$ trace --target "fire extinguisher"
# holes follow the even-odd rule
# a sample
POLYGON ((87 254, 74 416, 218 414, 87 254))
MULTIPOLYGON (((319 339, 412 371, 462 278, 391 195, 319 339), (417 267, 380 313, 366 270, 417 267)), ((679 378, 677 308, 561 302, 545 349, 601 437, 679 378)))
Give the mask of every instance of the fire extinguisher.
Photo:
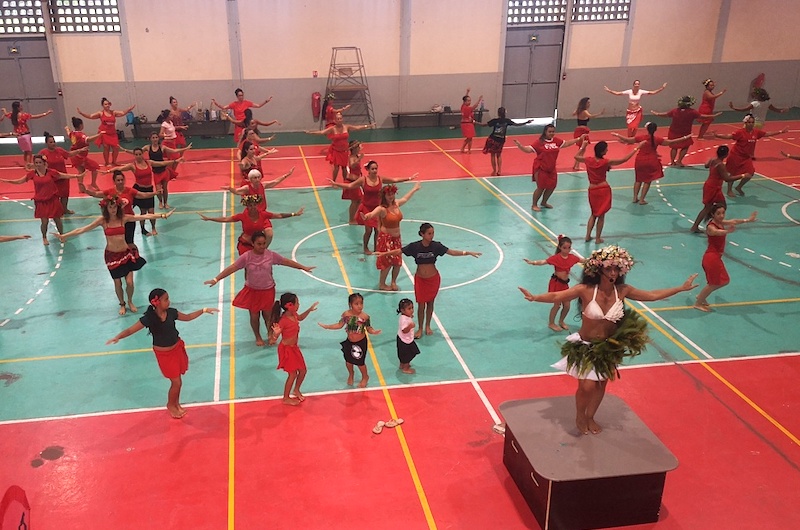
POLYGON ((321 94, 318 92, 314 92, 311 97, 311 105, 313 117, 315 121, 319 120, 321 113, 321 94))

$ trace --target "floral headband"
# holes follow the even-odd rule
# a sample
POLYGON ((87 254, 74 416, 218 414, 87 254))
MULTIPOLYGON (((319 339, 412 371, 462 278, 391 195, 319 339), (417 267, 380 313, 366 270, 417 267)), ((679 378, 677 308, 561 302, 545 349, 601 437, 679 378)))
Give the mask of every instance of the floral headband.
POLYGON ((627 274, 631 269, 634 264, 634 257, 625 249, 615 245, 611 245, 594 251, 586 261, 584 265, 584 273, 589 276, 596 276, 605 268, 615 267, 619 268, 621 276, 627 274))
POLYGON ((702 82, 703 86, 707 88, 709 84, 713 82, 713 80, 709 78, 702 82))
POLYGON ((677 102, 677 106, 681 108, 686 108, 690 107, 694 105, 696 100, 693 96, 689 96, 687 95, 680 98, 679 98, 677 102))
POLYGON ((241 204, 246 206, 260 203, 262 199, 261 195, 255 194, 250 194, 248 195, 243 195, 241 199, 241 204))
POLYGON ((398 190, 397 186, 393 184, 388 184, 390 185, 387 185, 382 188, 382 192, 384 195, 391 194, 396 194, 398 190))
POLYGON ((121 201, 121 197, 116 194, 107 196, 99 202, 99 208, 105 208, 111 204, 115 204, 119 205, 121 201))
POLYGON ((159 302, 160 298, 160 296, 154 296, 154 297, 150 299, 150 303, 152 306, 156 306, 159 302))

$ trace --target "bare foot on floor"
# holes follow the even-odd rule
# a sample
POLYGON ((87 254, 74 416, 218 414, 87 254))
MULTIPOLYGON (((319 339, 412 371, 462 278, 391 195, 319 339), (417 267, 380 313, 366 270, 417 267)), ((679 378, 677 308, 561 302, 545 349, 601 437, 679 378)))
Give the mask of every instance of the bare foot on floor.
POLYGON ((131 312, 134 313, 138 312, 138 308, 131 302, 129 301, 127 305, 131 312))
POLYGON ((542 203, 542 205, 544 208, 551 209, 554 207, 548 203, 542 203))
POLYGON ((589 435, 589 430, 588 423, 585 417, 578 416, 576 419, 576 425, 580 434, 589 435))
POLYGON ((266 344, 262 337, 258 336, 256 338, 256 345, 260 347, 262 347, 266 344))
POLYGON ((44 246, 49 246, 49 240, 48 242, 47 238, 44 238, 43 237, 42 242, 44 246))
POLYGON ((560 321, 560 327, 564 330, 569 330, 569 326, 567 325, 562 321, 561 323, 560 321))
POLYGON ((633 203, 635 204, 639 202, 638 198, 634 198, 632 202, 633 203))
POLYGON ((535 205, 533 205, 531 209, 534 211, 539 212, 541 211, 541 208, 539 206, 535 205))
POLYGON ((366 376, 362 378, 358 385, 359 388, 366 388, 368 383, 369 377, 366 376))
POLYGON ((295 393, 290 394, 290 397, 293 398, 297 399, 299 402, 303 402, 305 399, 304 395, 298 391, 293 392, 295 393))
POLYGON ((379 286, 379 290, 384 291, 390 291, 394 290, 389 286, 384 284, 380 285, 379 286))
POLYGON ((601 426, 594 421, 594 419, 590 418, 586 420, 588 425, 589 431, 593 434, 599 434, 602 430, 601 426))
POLYGON ((640 205, 645 205, 649 203, 645 200, 643 199, 642 198, 639 202, 640 205))
POLYGON ((706 304, 701 304, 703 303, 696 302, 693 308, 703 312, 711 312, 711 308, 706 304))
POLYGON ((422 330, 420 329, 421 330, 417 330, 414 335, 415 338, 418 339, 422 338, 422 330))
POLYGON ((596 238, 596 243, 604 243, 604 239, 602 238, 596 238))
POLYGON ((286 405, 297 406, 301 402, 297 399, 290 397, 285 397, 282 399, 282 403, 286 405))
POLYGON ((397 284, 393 282, 392 282, 390 286, 390 289, 393 291, 399 291, 399 288, 397 284))
POLYGON ((347 383, 345 383, 349 386, 353 386, 354 382, 354 378, 355 377, 351 376, 349 378, 348 376, 347 383))
POLYGON ((736 194, 731 191, 730 191, 725 195, 730 198, 736 198, 737 196, 736 194))
POLYGON ((562 328, 558 326, 553 323, 552 323, 548 325, 549 328, 555 332, 561 332, 562 330, 562 328))
POLYGON ((120 303, 120 308, 118 313, 121 317, 122 316, 126 314, 126 307, 124 303, 122 303, 121 305, 120 303))
POLYGON ((186 415, 187 411, 181 409, 177 407, 170 407, 168 406, 167 408, 171 416, 175 419, 179 419, 186 415))
POLYGON ((407 369, 402 369, 401 371, 406 374, 414 374, 416 373, 415 369, 411 368, 405 368, 407 369))
POLYGON ((158 235, 158 233, 156 229, 154 228, 150 231, 150 235, 154 236, 158 235))
POLYGON ((425 333, 427 335, 433 335, 433 331, 430 327, 426 328, 425 333))

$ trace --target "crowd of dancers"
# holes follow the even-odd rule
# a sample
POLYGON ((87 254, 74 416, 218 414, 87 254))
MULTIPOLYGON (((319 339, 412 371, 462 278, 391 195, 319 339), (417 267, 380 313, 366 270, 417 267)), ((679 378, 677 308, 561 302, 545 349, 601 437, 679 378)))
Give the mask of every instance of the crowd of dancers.
MULTIPOLYGON (((28 115, 16 101, 10 113, 3 109, 3 116, 12 120, 27 170, 23 177, 3 180, 14 185, 33 181, 35 217, 41 220, 42 243, 47 246, 50 220, 61 243, 101 226, 106 239, 105 261, 114 284, 120 315, 137 312, 133 274, 146 264, 133 240, 137 221, 144 236, 157 236, 156 222, 174 213, 168 201, 168 187, 191 144, 186 143, 183 115, 195 105, 182 108, 172 96, 158 132, 151 135, 149 144, 129 150, 120 147, 115 121, 135 107, 116 112, 107 98, 101 100, 101 110, 90 114, 76 110, 84 119, 101 121, 97 134, 87 137, 82 118, 72 117, 69 151, 57 146, 53 135, 46 134, 46 148, 33 156, 27 122, 50 114, 28 115), (78 191, 100 199, 101 215, 88 224, 65 233, 61 217, 74 213, 68 206, 71 180, 78 180, 78 191), (103 149, 103 167, 88 155, 91 140, 103 149), (113 186, 102 190, 98 185, 98 174, 113 174, 113 186), (119 163, 119 151, 133 156, 133 162, 119 163), (135 185, 127 187, 125 173, 133 173, 135 185), (78 173, 67 173, 67 159, 78 173)), ((607 141, 593 143, 592 155, 585 154, 591 144, 589 120, 605 113, 592 114, 590 97, 581 98, 575 111, 577 125, 570 140, 557 137, 555 125, 546 125, 539 138, 528 146, 515 139, 518 148, 535 156, 531 177, 536 184, 530 208, 535 212, 554 207, 549 201, 558 183, 556 163, 562 149, 577 145, 573 169, 586 165, 590 211, 584 241, 602 244, 605 215, 611 210, 612 193, 606 177, 609 169, 634 158, 633 204, 645 205, 651 182, 665 177, 658 146, 670 147, 670 166, 681 168, 689 147, 693 144, 692 123, 701 122, 698 138, 732 139, 732 146, 718 146, 716 157, 705 163, 710 172, 703 189, 702 208, 690 231, 707 233, 708 247, 701 261, 708 284, 698 293, 694 309, 711 312, 708 296, 731 281, 722 261, 726 236, 741 224, 757 221, 756 211, 745 219, 726 219, 727 199, 745 195, 744 187, 753 176, 756 140, 788 131, 763 131, 765 111, 786 112, 769 104, 769 96, 763 88, 755 88, 750 105, 730 108, 747 113, 740 128, 729 135, 707 130, 716 117, 715 102, 726 90, 715 93, 715 81, 706 79, 700 109, 693 110, 694 97, 681 95, 674 109, 651 114, 672 118, 666 138, 658 134, 658 126, 650 121, 639 134, 643 114, 642 97, 665 91, 667 83, 655 90, 642 90, 638 80, 626 91, 604 90, 628 98, 625 134, 611 133, 622 143, 634 146, 622 157, 609 159, 607 141)), ((565 321, 572 300, 578 299, 583 319, 579 331, 567 337, 558 367, 577 378, 576 425, 581 433, 598 433, 601 429, 594 418, 607 386, 625 356, 639 354, 646 343, 646 329, 635 313, 624 310, 624 299, 654 301, 696 288, 695 275, 675 288, 642 291, 623 281, 635 262, 628 250, 612 245, 592 251, 585 260, 572 253, 571 238, 559 236, 554 254, 546 259, 525 260, 529 264, 554 266, 547 293, 536 295, 520 287, 526 300, 551 304, 548 327, 556 333, 570 328, 565 321), (583 266, 582 282, 569 287, 572 266, 583 266)), ((343 123, 348 106, 337 108, 327 99, 324 127, 308 134, 326 136, 331 141, 325 156, 331 167, 330 186, 342 189, 342 199, 348 202, 348 223, 364 226, 363 253, 375 256, 380 291, 396 292, 402 254, 415 259, 414 283, 417 321, 413 320, 414 302, 404 298, 398 305, 397 349, 400 372, 414 374, 411 362, 420 351, 415 341, 432 333, 431 320, 441 281, 435 262, 444 255, 480 257, 480 252, 452 249, 434 239, 434 226, 424 222, 419 229, 420 240, 404 245, 401 238, 402 207, 422 188, 418 182, 400 198, 395 183, 415 181, 417 173, 407 177, 381 177, 376 160, 363 164, 364 148, 350 133, 376 126, 343 123)), ((293 175, 294 167, 276 179, 265 181, 262 161, 277 150, 263 147, 273 137, 261 137, 258 129, 278 122, 254 119, 252 110, 265 106, 272 98, 255 105, 237 88, 234 101, 224 106, 212 101, 235 126, 234 136, 239 152, 240 184, 221 188, 241 196, 243 211, 226 217, 199 216, 205 221, 241 224, 236 260, 205 284, 212 286, 238 270, 245 270, 245 285, 231 303, 248 311, 256 345, 278 344, 278 368, 288 372, 282 402, 297 406, 306 399, 300 390, 307 370, 298 342, 300 324, 319 305, 316 301, 301 313, 298 295, 288 292, 277 298, 272 266, 279 265, 310 272, 315 268, 295 262, 269 249, 274 237, 271 220, 302 216, 304 209, 281 213, 268 210, 266 191, 293 175)), ((207 308, 184 314, 171 307, 168 292, 158 288, 149 293, 147 309, 138 321, 108 341, 113 343, 147 327, 152 335, 154 352, 163 375, 171 381, 166 408, 175 419, 187 414, 180 402, 181 377, 188 368, 188 356, 174 322, 191 320, 217 309, 207 308)), ((347 385, 355 385, 355 367, 360 371, 359 387, 368 386, 367 335, 380 333, 364 310, 364 297, 353 292, 339 321, 320 327, 347 331, 341 349, 348 373, 347 385)), ((468 87, 461 106, 462 154, 470 154, 477 125, 491 128, 482 151, 491 157, 492 176, 502 175, 502 151, 509 127, 531 122, 509 119, 501 106, 495 118, 480 123, 473 116, 484 97, 473 104, 468 87)), ((30 236, 4 236, 0 242, 24 239, 30 236)))

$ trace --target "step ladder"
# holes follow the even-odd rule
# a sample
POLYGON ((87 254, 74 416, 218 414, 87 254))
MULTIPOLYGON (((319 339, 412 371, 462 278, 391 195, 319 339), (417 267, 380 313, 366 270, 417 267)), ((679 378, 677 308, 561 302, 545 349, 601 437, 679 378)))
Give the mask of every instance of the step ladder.
POLYGON ((348 104, 352 106, 344 113, 346 123, 353 124, 369 124, 375 122, 371 99, 363 60, 360 48, 356 47, 333 47, 329 72, 326 88, 326 95, 331 94, 335 95, 334 106, 339 108, 348 104))

